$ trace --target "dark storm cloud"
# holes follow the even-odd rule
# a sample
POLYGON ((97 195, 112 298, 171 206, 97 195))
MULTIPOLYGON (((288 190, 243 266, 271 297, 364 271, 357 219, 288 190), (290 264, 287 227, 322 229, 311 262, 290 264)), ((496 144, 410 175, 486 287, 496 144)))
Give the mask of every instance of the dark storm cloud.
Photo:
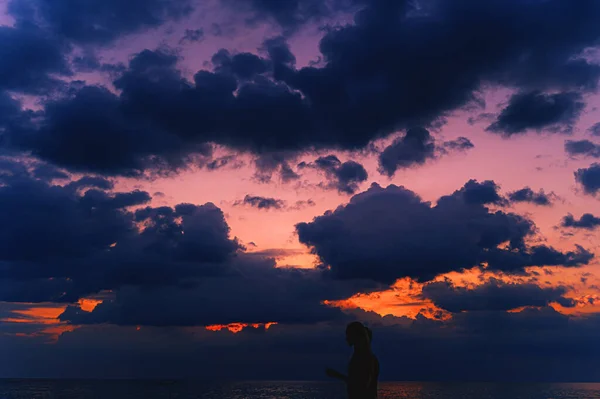
MULTIPOLYGON (((200 71, 194 77, 194 85, 183 80, 179 71, 174 68, 178 58, 167 52, 146 50, 136 55, 130 62, 129 69, 114 82, 116 87, 122 91, 120 97, 101 87, 87 86, 76 92, 47 104, 40 128, 10 136, 12 144, 24 149, 31 149, 34 154, 74 170, 90 170, 108 175, 139 176, 146 169, 162 171, 184 167, 190 156, 197 154, 208 156, 213 148, 207 142, 217 142, 227 146, 258 150, 271 140, 275 128, 279 131, 280 123, 302 123, 301 113, 297 115, 293 104, 300 104, 300 97, 281 86, 263 79, 258 83, 249 83, 238 88, 237 80, 229 74, 200 71), (224 124, 228 124, 232 135, 221 135, 224 124)), ((282 167, 282 177, 289 179, 294 176, 282 158, 277 164, 282 167)), ((290 130, 282 140, 294 140, 294 133, 290 130)))
POLYGON ((429 131, 423 128, 413 128, 408 130, 404 136, 396 140, 381 153, 379 157, 379 166, 382 173, 392 176, 398 168, 407 168, 415 165, 424 164, 426 160, 431 159, 435 157, 435 147, 434 140, 429 131))
MULTIPOLYGON (((319 44, 324 66, 296 68, 294 55, 282 38, 267 40, 263 47, 266 59, 246 53, 225 55, 220 64, 218 52, 215 72, 199 71, 191 82, 184 80, 171 56, 145 51, 133 58, 128 68, 114 83, 120 95, 95 87, 84 87, 48 103, 39 118, 39 125, 27 134, 14 132, 9 136, 13 145, 65 167, 108 174, 137 175, 148 169, 173 170, 185 165, 193 154, 207 155, 206 144, 212 142, 244 151, 263 153, 284 151, 293 152, 315 149, 362 149, 372 140, 409 127, 437 125, 449 113, 473 102, 481 103, 477 97, 483 83, 497 84, 524 92, 512 99, 527 103, 526 112, 512 104, 502 113, 496 125, 497 129, 513 133, 525 128, 562 127, 575 119, 581 102, 570 93, 594 89, 600 75, 600 67, 576 56, 584 49, 596 43, 600 33, 597 21, 600 5, 594 1, 565 2, 557 0, 524 3, 516 0, 484 2, 465 0, 456 2, 434 2, 418 10, 407 2, 359 1, 354 23, 328 29, 319 44)), ((103 5, 97 15, 89 17, 98 25, 87 24, 81 36, 87 40, 108 41, 91 27, 107 25, 103 5)), ((170 6, 178 4, 152 1, 140 9, 170 14, 170 6)), ((155 14, 150 11, 132 18, 132 27, 114 31, 125 32, 145 26, 145 16, 155 14)), ((128 3, 113 13, 119 21, 121 13, 141 5, 128 3)), ((51 21, 62 20, 63 8, 59 6, 51 21)), ((276 7, 297 7, 292 3, 278 3, 276 7)))
POLYGON ((579 220, 575 219, 573 215, 569 214, 562 219, 561 225, 564 227, 579 228, 584 229, 593 230, 600 225, 600 218, 593 215, 594 214, 586 213, 579 218, 579 220))
POLYGON ((457 287, 449 281, 434 282, 424 285, 422 293, 423 297, 431 300, 436 306, 453 313, 465 311, 505 311, 527 306, 543 307, 555 302, 566 307, 575 307, 574 300, 565 297, 566 289, 562 287, 552 287, 544 288, 532 283, 519 284, 503 282, 493 279, 488 282, 473 288, 457 287))
MULTIPOLYGON (((500 1, 486 2, 468 1, 431 3, 423 12, 415 11, 406 1, 384 2, 365 2, 365 8, 356 14, 354 23, 330 30, 321 41, 320 50, 327 64, 322 68, 307 67, 300 70, 283 70, 279 75, 286 82, 303 93, 311 102, 313 109, 325 118, 334 135, 336 131, 345 131, 345 145, 360 146, 375 135, 400 129, 418 121, 432 122, 442 115, 474 100, 474 93, 482 80, 528 90, 575 87, 587 89, 595 87, 600 70, 598 66, 571 57, 596 40, 600 31, 587 12, 598 15, 600 7, 592 1, 574 4, 558 1, 540 2, 500 1), (562 46, 551 45, 543 38, 556 33, 555 26, 560 26, 562 46), (566 33, 574 26, 583 29, 576 34, 566 33), (415 46, 414 37, 420 37, 415 46)), ((569 103, 570 95, 560 95, 554 98, 569 103)), ((561 116, 570 115, 568 111, 561 116)))
MULTIPOLYGON (((157 325, 204 325, 218 323, 249 322, 311 323, 343 317, 341 312, 322 303, 326 299, 344 299, 356 293, 382 287, 373 281, 336 281, 320 269, 276 268, 275 260, 265 255, 244 253, 243 248, 236 238, 230 238, 230 229, 221 210, 211 203, 203 205, 185 204, 157 207, 145 206, 151 199, 148 193, 137 190, 129 192, 113 192, 113 182, 101 177, 86 176, 62 186, 53 185, 46 175, 36 178, 31 169, 18 162, 3 159, 0 163, 0 259, 0 301, 73 303, 81 298, 106 290, 113 293, 89 315, 76 306, 68 309, 61 318, 76 323, 103 323, 157 325)), ((269 206, 269 200, 249 198, 248 202, 257 206, 269 206)), ((296 203, 297 207, 315 204, 310 200, 296 203)))
POLYGON ((267 61, 252 53, 239 53, 232 56, 227 50, 221 50, 212 57, 212 62, 215 66, 215 71, 217 72, 230 73, 241 79, 251 79, 266 72, 268 67, 267 61))
POLYGON ((50 74, 68 76, 71 72, 65 57, 66 47, 52 35, 36 27, 18 27, 0 26, 0 91, 5 90, 19 91, 31 94, 42 94, 59 86, 59 81, 50 74))
POLYGON ((83 2, 76 0, 11 0, 8 5, 8 13, 15 18, 18 24, 38 24, 56 35, 80 44, 106 44, 119 38, 123 35, 137 32, 150 28, 157 27, 167 21, 180 18, 188 14, 191 10, 191 2, 187 0, 130 0, 125 2, 117 0, 94 0, 83 2))
POLYGON ((581 168, 574 172, 575 180, 582 186, 585 193, 593 195, 597 193, 600 188, 600 164, 594 163, 587 168, 581 168))
POLYGON ((255 208, 268 210, 269 209, 282 209, 285 205, 285 201, 279 199, 267 197, 258 196, 250 195, 246 195, 243 200, 239 200, 234 202, 234 206, 244 205, 248 205, 255 208))
POLYGON ((102 69, 110 66, 101 64, 91 48, 86 49, 85 55, 74 57, 70 66, 67 58, 73 48, 72 43, 83 44, 107 44, 127 34, 158 26, 169 20, 177 19, 187 14, 190 10, 189 2, 185 0, 137 0, 124 2, 109 0, 95 0, 84 2, 73 0, 10 0, 7 6, 8 14, 15 19, 14 27, 4 26, 0 27, 0 90, 8 90, 19 91, 31 94, 45 94, 65 84, 57 78, 72 76, 71 67, 76 70, 87 72, 102 69))
POLYGON ((321 186, 327 189, 331 189, 336 190, 340 193, 349 194, 354 194, 359 188, 360 184, 368 179, 368 174, 364 167, 360 163, 353 161, 347 161, 342 163, 335 155, 328 155, 317 158, 313 163, 308 163, 302 162, 298 165, 300 169, 309 167, 322 171, 328 179, 328 183, 321 183, 321 186))
MULTIPOLYGON (((184 153, 180 153, 181 139, 159 132, 159 128, 149 127, 143 121, 130 120, 123 113, 118 97, 104 88, 88 86, 71 96, 47 103, 43 123, 37 131, 27 131, 9 138, 13 144, 25 148, 31 148, 34 155, 47 159, 73 170, 92 170, 108 175, 140 176, 146 169, 158 170, 183 166, 181 162, 192 151, 203 154, 210 153, 211 149, 206 146, 191 146, 184 153), (160 159, 152 154, 163 154, 160 159)), ((164 58, 157 57, 153 62, 167 62, 164 58)))
POLYGON ((389 284, 402 277, 410 277, 420 281, 430 280, 439 274, 476 267, 486 263, 489 270, 499 270, 509 273, 522 273, 526 266, 547 265, 575 267, 589 263, 593 255, 581 247, 572 252, 561 252, 544 245, 527 246, 526 239, 535 235, 535 226, 531 220, 516 214, 490 210, 483 205, 499 202, 492 182, 478 183, 470 180, 463 188, 448 196, 441 197, 434 206, 407 189, 391 185, 386 188, 373 184, 370 189, 353 197, 348 204, 314 218, 312 222, 297 224, 296 228, 300 241, 311 248, 331 270, 333 276, 340 279, 367 278, 389 284), (505 247, 498 247, 507 242, 505 247))
POLYGON ((529 130, 534 130, 540 132, 544 130, 549 131, 571 133, 574 124, 578 119, 585 106, 579 93, 570 92, 547 94, 535 91, 512 95, 508 105, 501 112, 496 121, 491 124, 486 130, 508 136, 525 133, 529 130))
POLYGON ((600 146, 588 140, 566 140, 564 146, 565 150, 569 155, 574 156, 580 155, 595 158, 600 158, 600 146))
POLYGON ((51 185, 46 175, 39 180, 25 170, 13 167, 7 162, 0 172, 0 207, 4 210, 0 217, 0 261, 4 262, 0 276, 4 289, 0 291, 0 300, 15 300, 29 297, 29 301, 76 301, 79 297, 105 289, 117 289, 123 284, 142 285, 180 284, 203 275, 218 274, 227 270, 227 262, 241 247, 237 240, 229 238, 229 228, 220 209, 210 203, 204 205, 180 204, 175 207, 141 208, 134 213, 127 209, 142 205, 150 201, 148 193, 140 191, 120 193, 109 192, 113 184, 103 178, 85 177, 64 186, 51 185))
POLYGON ((542 189, 538 192, 534 192, 530 187, 526 187, 515 191, 508 194, 508 197, 511 202, 526 202, 542 206, 552 206, 552 195, 545 193, 542 189))
POLYGON ((437 145, 428 130, 421 127, 408 129, 405 135, 397 139, 389 146, 385 148, 379 156, 379 172, 388 176, 393 176, 398 169, 403 169, 424 164, 426 161, 436 159, 442 153, 446 153, 452 151, 463 151, 475 147, 468 138, 463 137, 437 145))
POLYGON ((346 318, 339 309, 322 304, 325 299, 339 299, 352 294, 357 286, 329 281, 318 269, 308 270, 289 268, 276 268, 273 259, 240 255, 232 265, 232 272, 220 277, 216 276, 204 278, 191 287, 166 286, 148 290, 141 287, 125 287, 119 290, 114 300, 108 300, 96 307, 91 313, 83 311, 76 306, 69 307, 61 316, 61 320, 77 324, 107 323, 125 325, 174 326, 186 326, 237 323, 262 323, 275 321, 287 324, 307 324, 346 318))
POLYGON ((460 189, 455 192, 452 196, 459 197, 467 204, 476 205, 483 205, 492 204, 501 206, 507 204, 506 199, 499 194, 499 186, 494 181, 488 180, 481 182, 471 179, 460 189))

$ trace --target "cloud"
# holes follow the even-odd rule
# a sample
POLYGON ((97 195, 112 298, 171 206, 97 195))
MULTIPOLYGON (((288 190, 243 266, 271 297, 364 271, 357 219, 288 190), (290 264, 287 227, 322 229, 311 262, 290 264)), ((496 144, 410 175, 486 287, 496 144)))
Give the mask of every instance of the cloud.
POLYGON ((535 226, 531 220, 516 214, 490 210, 483 205, 499 201, 497 197, 486 193, 493 182, 484 185, 485 190, 473 189, 478 183, 470 180, 463 188, 448 196, 441 197, 434 207, 406 188, 391 185, 384 189, 375 183, 366 191, 353 196, 349 203, 315 218, 310 222, 297 223, 296 228, 300 242, 311 248, 330 269, 332 276, 339 279, 364 278, 390 284, 402 277, 410 277, 419 281, 428 281, 440 274, 487 265, 487 269, 512 273, 522 273, 527 266, 558 266, 575 267, 588 263, 594 255, 580 247, 571 252, 562 252, 544 245, 527 245, 526 240, 535 235, 535 226))
POLYGON ((332 189, 344 194, 353 194, 359 189, 359 185, 368 179, 368 174, 365 168, 360 163, 353 161, 347 161, 342 163, 334 154, 320 157, 311 163, 301 162, 298 166, 300 169, 305 168, 314 168, 323 172, 328 179, 327 183, 321 183, 320 186, 326 189, 332 189))
POLYGON ((185 32, 184 36, 180 39, 179 44, 188 43, 198 42, 203 40, 204 38, 204 33, 203 29, 186 29, 185 32))
POLYGON ((594 163, 587 168, 580 168, 574 172, 575 180, 582 186, 585 193, 592 195, 596 194, 600 187, 600 164, 594 163))
POLYGON ((507 204, 506 199, 499 194, 499 186, 494 181, 488 180, 481 182, 471 179, 460 189, 456 191, 453 195, 461 198, 465 203, 473 205, 483 205, 492 204, 502 206, 507 204))
POLYGON ((600 136, 600 122, 598 122, 590 127, 588 130, 593 136, 600 136))
POLYGON ((577 228, 584 229, 593 230, 600 225, 600 218, 597 217, 590 213, 585 213, 578 219, 580 220, 575 219, 573 215, 569 214, 563 217, 561 224, 564 227, 577 228))
POLYGON ((406 135, 394 141, 390 146, 386 147, 379 157, 379 164, 380 172, 392 177, 398 168, 407 168, 416 165, 424 164, 426 160, 435 158, 435 147, 434 140, 426 129, 422 128, 415 128, 407 130, 406 135))
POLYGON ((500 280, 492 279, 490 281, 472 288, 458 287, 449 281, 434 282, 424 285, 422 294, 424 298, 431 300, 436 306, 453 313, 457 313, 465 311, 505 311, 527 306, 544 307, 556 302, 565 307, 575 307, 574 300, 565 297, 566 290, 563 286, 543 288, 533 283, 507 283, 500 280))
POLYGON ((442 146, 443 152, 454 151, 465 151, 474 148, 474 144, 466 137, 460 137, 456 139, 444 142, 442 146))
POLYGON ((0 132, 1 134, 4 127, 10 126, 14 119, 19 116, 21 109, 21 103, 13 98, 6 92, 0 92, 0 132))
POLYGON ((33 176, 36 178, 44 180, 65 179, 69 179, 69 175, 63 171, 57 168, 52 165, 46 164, 41 164, 36 167, 32 172, 33 176))
POLYGON ((18 27, 0 26, 0 90, 8 90, 22 92, 30 94, 42 94, 61 86, 60 82, 55 76, 69 76, 71 72, 65 56, 66 49, 64 44, 54 36, 48 34, 41 29, 33 27, 18 27))
POLYGON ((146 204, 150 202, 151 198, 147 192, 136 190, 125 193, 115 193, 114 195, 110 195, 103 191, 99 190, 94 190, 92 189, 85 192, 81 198, 81 203, 90 208, 91 209, 99 209, 103 208, 112 209, 119 209, 146 204))
POLYGON ((260 0, 226 0, 224 3, 237 11, 241 11, 251 14, 245 21, 251 25, 255 25, 260 22, 265 21, 273 21, 289 33, 294 31, 306 23, 318 21, 325 17, 333 15, 343 3, 342 1, 304 0, 282 0, 278 1, 260 0))
POLYGON ((310 199, 306 200, 298 200, 290 209, 298 210, 303 209, 310 207, 316 206, 316 204, 314 200, 310 199))
MULTIPOLYGON (((565 129, 578 114, 582 102, 572 93, 593 90, 600 76, 600 67, 578 56, 586 48, 595 44, 600 34, 596 21, 600 7, 592 2, 576 2, 567 5, 557 0, 524 3, 514 0, 503 2, 434 2, 421 11, 408 2, 364 1, 355 4, 359 9, 353 23, 327 29, 319 46, 324 65, 296 68, 294 55, 282 37, 267 40, 261 48, 264 55, 216 53, 214 72, 199 70, 190 83, 178 69, 175 56, 146 50, 132 58, 127 69, 113 82, 120 95, 96 86, 64 91, 47 102, 28 132, 14 131, 9 135, 11 145, 70 169, 112 175, 136 176, 147 170, 178 170, 191 162, 194 155, 207 156, 209 142, 258 155, 271 152, 297 153, 313 149, 348 150, 362 149, 373 140, 410 127, 438 125, 450 113, 473 103, 480 104, 479 94, 483 83, 519 90, 512 103, 499 117, 493 129, 512 134, 527 128, 565 129), (561 36, 561 46, 545 44, 544 38, 556 35, 559 28, 561 36), (526 102, 525 113, 518 105, 526 102), (429 61, 434 54, 437 62, 429 61)), ((82 42, 103 43, 123 34, 148 27, 148 15, 158 25, 167 16, 183 14, 185 3, 154 1, 117 7, 112 1, 80 8, 90 17, 85 27, 75 23, 62 33, 82 42), (132 9, 145 11, 127 19, 132 9), (105 26, 114 28, 105 36, 105 26)), ((42 0, 32 0, 33 7, 42 9, 41 16, 52 27, 75 11, 63 1, 58 7, 42 8, 42 0), (51 8, 55 14, 45 15, 51 8)), ((276 6, 262 2, 249 5, 258 13, 276 6)), ((285 2, 280 10, 297 9, 301 3, 285 2)))
POLYGON ((259 182, 266 183, 271 182, 274 173, 278 173, 282 183, 287 183, 298 179, 301 177, 290 167, 290 162, 296 158, 296 155, 288 152, 268 152, 259 155, 255 160, 255 165, 257 169, 255 173, 255 177, 259 182))
POLYGON ((551 195, 547 194, 542 190, 536 193, 529 187, 525 187, 515 191, 508 194, 508 197, 511 202, 526 202, 542 206, 552 206, 552 200, 551 195))
POLYGON ((234 202, 233 206, 247 205, 259 209, 263 209, 267 210, 272 209, 281 210, 285 205, 285 201, 278 199, 267 197, 258 196, 246 195, 243 200, 239 200, 234 202))
POLYGON ((212 62, 215 66, 215 71, 221 73, 232 74, 241 79, 252 79, 259 75, 264 74, 268 68, 268 64, 266 60, 252 53, 240 53, 232 55, 226 50, 221 50, 212 57, 212 62))
POLYGON ((240 160, 238 156, 233 154, 231 155, 227 155, 216 158, 211 160, 205 165, 208 170, 217 170, 228 166, 234 169, 238 169, 244 166, 244 161, 240 160))
POLYGON ((136 0, 123 3, 117 0, 94 0, 83 3, 72 0, 11 0, 8 5, 8 13, 17 20, 17 24, 39 24, 56 35, 79 44, 92 44, 105 45, 127 34, 135 33, 147 29, 157 27, 169 20, 176 20, 188 14, 191 10, 191 2, 187 0, 136 0))
POLYGON ((408 129, 405 135, 395 140, 392 144, 385 148, 379 156, 379 172, 388 176, 393 176, 398 169, 403 169, 424 164, 427 160, 433 160, 439 157, 440 153, 443 154, 454 151, 464 151, 474 147, 470 140, 464 137, 460 137, 455 140, 445 142, 440 145, 436 145, 435 140, 431 135, 428 130, 421 127, 408 129))
POLYGON ((267 210, 299 210, 315 206, 316 204, 312 199, 296 201, 293 205, 288 205, 286 201, 279 199, 268 197, 246 195, 243 200, 236 200, 233 204, 233 206, 240 206, 244 205, 256 208, 260 210, 262 209, 267 210))
POLYGON ((509 103, 501 112, 496 121, 487 127, 487 131, 498 133, 508 136, 525 133, 529 130, 570 133, 585 106, 579 93, 569 92, 550 94, 533 91, 513 95, 510 99, 509 103))
POLYGON ((594 158, 600 158, 600 146, 588 140, 566 140, 564 146, 565 150, 570 156, 574 156, 581 155, 594 158))
MULTIPOLYGON (((482 81, 518 87, 528 94, 536 90, 563 89, 571 87, 586 89, 595 87, 600 68, 581 59, 574 59, 566 54, 578 54, 584 47, 582 42, 598 37, 598 28, 594 27, 591 17, 580 17, 582 12, 598 14, 598 7, 590 3, 567 6, 557 1, 528 3, 513 1, 481 4, 474 1, 429 3, 429 8, 418 10, 411 6, 416 3, 364 1, 362 10, 355 15, 354 23, 329 30, 320 43, 320 50, 326 62, 323 68, 308 67, 297 70, 282 67, 275 75, 303 93, 320 115, 326 115, 332 132, 344 132, 346 146, 360 146, 375 136, 424 122, 425 126, 451 111, 475 101, 477 89, 482 81), (565 33, 563 49, 541 45, 539 39, 550 33, 550 26, 561 26, 565 33), (566 30, 571 26, 581 26, 586 33, 582 35, 570 35, 566 30), (543 15, 543 21, 531 24, 534 15, 543 15), (427 55, 434 55, 438 61, 430 64, 427 55), (411 37, 421 37, 416 45, 411 37), (477 44, 471 40, 478 36, 477 44)), ((563 103, 570 101, 572 94, 548 97, 563 103)), ((559 120, 576 113, 564 112, 559 120)), ((554 117, 550 116, 546 120, 552 121, 554 117)))
MULTIPOLYGON (((104 302, 89 314, 74 304, 65 311, 62 320, 78 324, 105 323, 132 325, 188 326, 245 322, 311 323, 344 317, 340 310, 323 304, 326 299, 339 300, 360 292, 382 287, 373 281, 340 281, 332 279, 320 269, 277 268, 274 259, 267 254, 247 253, 237 239, 230 237, 230 229, 221 210, 211 203, 200 205, 182 203, 174 206, 148 207, 151 197, 144 191, 114 192, 112 182, 102 177, 86 176, 61 186, 52 184, 46 177, 39 179, 25 166, 17 162, 5 161, 0 166, 0 206, 4 211, 0 216, 0 302, 55 302, 75 304, 81 298, 110 290, 104 302)), ((248 202, 255 206, 271 206, 272 202, 250 197, 248 202)), ((310 200, 295 205, 311 205, 310 200)))
POLYGON ((137 190, 130 192, 112 192, 112 183, 106 179, 88 176, 62 186, 54 185, 44 176, 41 180, 26 170, 11 167, 9 162, 0 171, 0 206, 5 210, 0 217, 0 260, 2 264, 0 300, 41 301, 72 302, 83 296, 105 290, 115 290, 124 285, 172 285, 183 284, 200 276, 225 272, 227 262, 242 248, 236 239, 229 238, 229 228, 220 209, 210 203, 204 205, 180 204, 174 207, 141 207, 150 201, 149 193, 137 190))
POLYGON ((283 324, 308 324, 346 318, 339 309, 324 305, 322 301, 331 297, 340 299, 340 295, 352 295, 352 285, 329 283, 320 271, 288 268, 276 268, 273 259, 245 255, 241 255, 232 263, 232 272, 225 275, 203 278, 191 287, 166 286, 149 289, 142 287, 122 287, 114 299, 105 301, 90 312, 86 312, 75 306, 71 306, 60 316, 61 320, 77 324, 109 323, 123 325, 178 326, 203 326, 216 324, 243 323, 262 323, 274 321, 283 324))
MULTIPOLYGON (((122 106, 119 102, 118 97, 109 91, 100 87, 88 86, 77 92, 73 97, 69 96, 47 104, 44 116, 44 121, 39 130, 22 132, 17 136, 10 137, 14 145, 24 148, 31 148, 33 154, 75 171, 86 171, 91 170, 107 175, 141 176, 146 169, 159 170, 182 167, 182 160, 193 151, 207 155, 213 150, 208 146, 193 146, 184 153, 180 153, 181 142, 177 138, 160 133, 152 128, 146 130, 122 114, 122 106), (160 153, 164 156, 156 157, 160 153)), ((168 62, 165 58, 153 62, 168 62)), ((142 62, 140 58, 133 61, 142 62)))

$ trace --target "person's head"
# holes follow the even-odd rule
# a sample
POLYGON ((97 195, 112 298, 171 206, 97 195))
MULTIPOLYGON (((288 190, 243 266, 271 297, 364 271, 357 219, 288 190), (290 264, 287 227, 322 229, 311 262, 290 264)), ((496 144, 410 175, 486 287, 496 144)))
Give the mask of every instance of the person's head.
POLYGON ((357 321, 348 324, 346 331, 346 340, 348 345, 356 347, 368 347, 372 338, 372 332, 361 323, 357 321))

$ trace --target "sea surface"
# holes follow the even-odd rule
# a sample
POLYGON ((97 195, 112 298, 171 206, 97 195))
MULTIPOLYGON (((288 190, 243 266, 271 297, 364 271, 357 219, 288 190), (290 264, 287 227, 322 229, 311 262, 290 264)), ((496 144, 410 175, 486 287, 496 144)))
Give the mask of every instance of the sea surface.
MULTIPOLYGON (((340 399, 345 398, 343 386, 332 382, 264 382, 202 383, 183 381, 129 380, 32 380, 0 379, 0 399, 165 399, 189 399, 193 398, 222 399, 340 399)), ((430 383, 392 382, 380 384, 379 398, 420 399, 600 399, 600 384, 583 383, 579 384, 481 383, 430 383)))

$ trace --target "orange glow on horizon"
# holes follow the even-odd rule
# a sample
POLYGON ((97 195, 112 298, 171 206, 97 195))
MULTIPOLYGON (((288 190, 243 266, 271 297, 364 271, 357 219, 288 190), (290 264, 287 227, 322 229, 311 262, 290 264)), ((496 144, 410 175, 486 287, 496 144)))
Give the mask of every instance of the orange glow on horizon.
MULTIPOLYGON (((405 278, 399 280, 389 289, 368 294, 358 294, 346 299, 334 301, 324 301, 324 304, 345 310, 358 309, 375 312, 381 316, 390 315, 415 319, 419 314, 431 319, 446 320, 452 318, 452 314, 437 307, 429 300, 421 297, 423 284, 405 278)), ((480 270, 475 268, 461 272, 451 272, 437 277, 432 281, 440 281, 449 280, 457 287, 472 289, 489 282, 490 279, 497 279, 509 284, 530 283, 543 287, 561 283, 560 278, 564 279, 566 274, 556 275, 545 275, 544 268, 538 268, 534 270, 545 277, 535 279, 535 275, 527 276, 507 276, 502 274, 480 270)), ((567 295, 575 300, 575 307, 563 307, 556 303, 549 304, 559 313, 570 315, 587 315, 600 312, 600 296, 592 292, 582 292, 580 287, 575 287, 574 294, 579 292, 580 296, 567 295)), ((507 311, 511 313, 518 313, 529 307, 521 307, 507 311)), ((576 285, 578 277, 572 283, 576 285)))
POLYGON ((211 331, 220 331, 226 329, 235 334, 240 332, 244 329, 250 327, 254 328, 258 328, 262 326, 267 330, 272 326, 278 324, 277 322, 269 322, 265 323, 232 323, 224 325, 210 325, 205 327, 206 330, 211 331))
POLYGON ((46 328, 40 331, 37 335, 47 335, 52 342, 56 342, 63 333, 68 332, 74 331, 77 327, 73 325, 64 324, 59 324, 55 325, 46 328))

